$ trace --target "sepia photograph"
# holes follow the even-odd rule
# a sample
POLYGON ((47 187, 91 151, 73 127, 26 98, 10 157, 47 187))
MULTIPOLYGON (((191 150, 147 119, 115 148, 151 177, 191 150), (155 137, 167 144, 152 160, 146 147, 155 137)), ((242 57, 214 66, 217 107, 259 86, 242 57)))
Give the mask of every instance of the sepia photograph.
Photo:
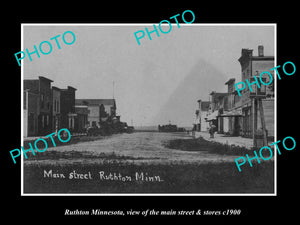
POLYGON ((240 195, 276 195, 276 152, 272 143, 276 142, 276 78, 274 68, 276 64, 276 23, 254 24, 180 23, 180 27, 171 20, 171 23, 119 24, 108 23, 94 24, 45 24, 23 23, 21 27, 21 51, 16 57, 16 66, 21 65, 21 121, 22 125, 21 134, 23 155, 21 153, 21 195, 204 195, 240 195))

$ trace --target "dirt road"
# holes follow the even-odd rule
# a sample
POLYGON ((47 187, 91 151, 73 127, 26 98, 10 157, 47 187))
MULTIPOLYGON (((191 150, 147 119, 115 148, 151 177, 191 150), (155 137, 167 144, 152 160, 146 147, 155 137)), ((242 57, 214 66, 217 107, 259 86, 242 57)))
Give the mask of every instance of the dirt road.
POLYGON ((187 139, 192 138, 184 133, 170 133, 148 132, 136 132, 138 133, 126 134, 119 134, 99 140, 55 147, 47 149, 47 152, 43 153, 36 153, 45 156, 42 160, 36 160, 34 155, 31 160, 24 160, 25 163, 34 163, 38 161, 40 163, 51 164, 53 163, 58 164, 82 162, 84 160, 85 163, 99 163, 103 161, 103 155, 108 160, 110 155, 115 160, 120 160, 133 162, 137 164, 142 163, 160 164, 179 163, 194 163, 217 162, 233 162, 236 156, 223 155, 215 154, 211 154, 206 151, 183 151, 174 149, 170 149, 163 146, 163 143, 169 140, 182 138, 187 139))

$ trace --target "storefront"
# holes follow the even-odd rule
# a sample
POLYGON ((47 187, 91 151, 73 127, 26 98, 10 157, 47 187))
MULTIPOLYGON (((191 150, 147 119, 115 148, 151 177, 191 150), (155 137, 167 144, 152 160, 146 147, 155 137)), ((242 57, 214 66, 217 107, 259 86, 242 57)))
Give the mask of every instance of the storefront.
POLYGON ((211 124, 216 126, 216 127, 218 131, 218 119, 219 111, 217 110, 207 116, 207 121, 211 123, 211 124))
POLYGON ((222 122, 222 130, 220 130, 222 134, 223 133, 228 134, 233 136, 237 136, 241 135, 241 122, 243 117, 241 109, 236 109, 231 111, 225 112, 222 114, 218 116, 219 121, 219 125, 221 120, 222 122))

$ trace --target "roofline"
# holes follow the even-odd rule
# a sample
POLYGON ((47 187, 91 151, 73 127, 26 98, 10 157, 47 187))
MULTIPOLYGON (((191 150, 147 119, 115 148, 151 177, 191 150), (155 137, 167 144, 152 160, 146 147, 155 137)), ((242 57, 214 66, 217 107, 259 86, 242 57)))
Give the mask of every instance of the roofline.
POLYGON ((229 94, 226 92, 217 92, 213 91, 209 94, 211 95, 216 94, 225 95, 229 94))
POLYGON ((59 90, 60 92, 61 89, 55 86, 52 86, 52 89, 59 90))
POLYGON ((112 99, 77 99, 76 97, 75 102, 75 104, 78 105, 86 105, 82 103, 85 101, 87 102, 89 106, 93 106, 108 105, 114 105, 116 108, 116 102, 114 98, 112 99), (96 103, 91 103, 88 101, 96 101, 99 100, 109 100, 114 102, 111 104, 106 104, 100 103, 102 104, 96 103), (81 101, 80 103, 76 103, 76 101, 81 101))
POLYGON ((226 85, 230 83, 231 83, 235 82, 235 78, 231 78, 224 84, 226 85))
POLYGON ((77 89, 71 86, 67 86, 68 89, 74 89, 76 92, 77 89))
POLYGON ((262 60, 274 60, 274 56, 252 56, 250 59, 259 61, 262 60))
POLYGON ((39 76, 39 79, 44 79, 50 82, 53 82, 53 80, 51 80, 43 76, 39 76))

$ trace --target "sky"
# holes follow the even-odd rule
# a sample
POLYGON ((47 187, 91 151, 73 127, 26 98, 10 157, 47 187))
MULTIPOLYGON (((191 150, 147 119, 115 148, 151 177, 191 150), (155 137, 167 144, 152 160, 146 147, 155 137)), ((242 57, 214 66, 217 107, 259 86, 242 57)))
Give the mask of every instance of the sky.
MULTIPOLYGON (((165 34, 160 33, 159 38, 155 33, 151 33, 152 41, 146 36, 140 40, 141 46, 137 42, 133 33, 147 28, 151 31, 154 24, 136 24, 118 25, 114 24, 84 25, 55 25, 27 24, 23 25, 23 52, 27 47, 29 52, 34 51, 34 45, 38 47, 41 42, 48 41, 52 44, 52 52, 47 55, 40 54, 40 59, 36 54, 32 54, 32 62, 26 56, 22 63, 23 69, 23 79, 37 79, 40 75, 55 81, 51 84, 60 88, 71 86, 76 88, 76 98, 91 98, 100 99, 113 97, 113 82, 114 84, 114 95, 117 105, 117 114, 121 116, 121 120, 135 126, 146 126, 164 124, 171 122, 180 126, 191 126, 194 120, 198 99, 208 100, 209 91, 225 92, 227 87, 223 84, 231 78, 236 78, 236 82, 241 80, 241 69, 238 59, 241 55, 241 48, 253 49, 253 55, 257 55, 257 45, 264 45, 264 55, 274 55, 274 25, 240 25, 220 26, 208 24, 181 24, 179 29, 175 23, 169 33, 165 34), (75 34, 76 40, 72 45, 65 45, 61 38, 65 31, 71 31, 75 34), (60 34, 58 40, 62 49, 57 48, 55 41, 49 39, 60 34)), ((72 41, 71 35, 66 35, 66 41, 72 41)), ((48 50, 46 44, 42 46, 44 51, 48 50)))

